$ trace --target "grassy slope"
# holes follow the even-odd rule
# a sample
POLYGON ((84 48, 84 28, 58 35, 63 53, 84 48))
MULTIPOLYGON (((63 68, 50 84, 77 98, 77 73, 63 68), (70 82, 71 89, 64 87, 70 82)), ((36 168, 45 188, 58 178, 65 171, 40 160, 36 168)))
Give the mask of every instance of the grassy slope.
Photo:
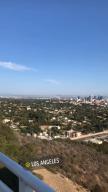
POLYGON ((50 167, 50 170, 54 171, 58 171, 79 184, 87 188, 92 191, 103 191, 103 192, 107 191, 108 187, 108 163, 107 165, 108 160, 108 156, 106 153, 106 155, 100 152, 98 152, 94 149, 90 147, 83 144, 78 143, 69 141, 52 141, 50 142, 37 140, 31 144, 27 144, 22 150, 20 154, 20 156, 25 156, 26 160, 33 160, 33 156, 35 160, 36 160, 38 156, 43 157, 43 156, 54 155, 59 155, 63 158, 63 163, 58 167, 50 167), (29 150, 29 156, 27 155, 29 150))
POLYGON ((16 137, 11 130, 7 127, 1 124, 0 127, 0 151, 1 151, 8 155, 12 158, 25 161, 30 160, 30 161, 34 159, 35 161, 39 156, 41 157, 51 155, 59 155, 63 158, 63 163, 58 167, 50 167, 50 169, 54 171, 58 171, 65 175, 74 181, 87 188, 92 191, 103 191, 103 192, 107 191, 108 187, 108 155, 101 152, 97 152, 96 150, 91 147, 78 143, 70 141, 51 141, 51 142, 39 140, 34 141, 30 141, 27 145, 26 143, 22 146, 23 145, 20 146, 16 137))

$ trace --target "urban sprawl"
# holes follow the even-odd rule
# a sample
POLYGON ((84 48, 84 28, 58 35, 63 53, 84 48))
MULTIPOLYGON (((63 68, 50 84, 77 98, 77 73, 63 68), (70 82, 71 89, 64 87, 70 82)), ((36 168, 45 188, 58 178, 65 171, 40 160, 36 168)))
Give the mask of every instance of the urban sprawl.
POLYGON ((6 97, 0 96, 0 123, 10 127, 12 130, 21 136, 37 138, 49 140, 58 139, 66 139, 83 141, 88 143, 89 142, 97 144, 101 144, 104 142, 108 142, 108 97, 97 96, 79 97, 81 96, 75 97, 71 97, 67 98, 65 97, 45 98, 47 97, 36 98, 32 98, 10 97, 6 97))

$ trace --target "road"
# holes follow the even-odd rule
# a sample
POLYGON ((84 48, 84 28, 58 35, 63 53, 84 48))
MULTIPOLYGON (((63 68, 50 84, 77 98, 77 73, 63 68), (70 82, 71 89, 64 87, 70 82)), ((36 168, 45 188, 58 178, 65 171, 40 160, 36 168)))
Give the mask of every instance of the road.
POLYGON ((89 134, 83 135, 79 137, 71 138, 71 140, 81 140, 90 138, 95 136, 99 136, 108 134, 108 130, 105 131, 92 134, 91 133, 89 134))

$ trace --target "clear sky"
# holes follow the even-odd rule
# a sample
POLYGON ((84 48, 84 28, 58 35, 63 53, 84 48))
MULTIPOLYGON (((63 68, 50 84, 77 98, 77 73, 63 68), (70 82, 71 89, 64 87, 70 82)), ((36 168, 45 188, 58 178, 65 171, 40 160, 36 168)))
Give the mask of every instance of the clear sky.
POLYGON ((51 95, 60 94, 69 94, 76 95, 95 94, 108 95, 108 0, 17 0, 4 0, 0 2, 0 94, 29 94, 33 95, 42 94, 46 95, 47 94, 51 95))

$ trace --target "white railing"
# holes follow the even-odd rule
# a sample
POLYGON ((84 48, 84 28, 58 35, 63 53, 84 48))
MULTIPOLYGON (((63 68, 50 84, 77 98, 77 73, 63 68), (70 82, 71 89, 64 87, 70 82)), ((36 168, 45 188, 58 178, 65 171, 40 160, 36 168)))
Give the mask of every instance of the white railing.
MULTIPOLYGON (((32 191, 39 192, 55 192, 55 190, 51 188, 37 177, 35 176, 29 171, 25 169, 14 161, 12 160, 8 157, 2 153, 0 151, 0 163, 4 165, 7 168, 14 174, 19 178, 19 192, 34 192, 32 191)), ((12 192, 12 190, 5 184, 0 180, 0 192, 12 192)))

